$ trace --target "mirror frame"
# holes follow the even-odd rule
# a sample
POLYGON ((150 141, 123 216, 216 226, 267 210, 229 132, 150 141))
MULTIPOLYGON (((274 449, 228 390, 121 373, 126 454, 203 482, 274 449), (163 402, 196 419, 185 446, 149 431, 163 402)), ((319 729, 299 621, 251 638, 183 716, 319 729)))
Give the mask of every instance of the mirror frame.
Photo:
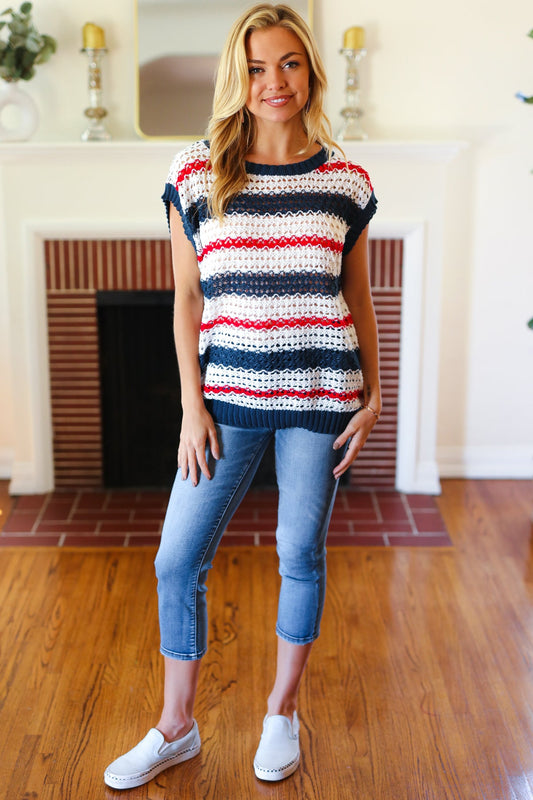
MULTIPOLYGON (((134 48, 135 64, 135 110, 134 127, 137 135, 142 139, 149 141, 195 141, 203 136, 205 132, 200 132, 196 135, 185 134, 159 135, 147 134, 141 129, 140 120, 140 75, 139 52, 139 19, 138 0, 135 0, 134 48)), ((307 22, 312 31, 314 30, 314 0, 307 0, 307 22)), ((254 0, 250 0, 250 9, 254 4, 254 0)))

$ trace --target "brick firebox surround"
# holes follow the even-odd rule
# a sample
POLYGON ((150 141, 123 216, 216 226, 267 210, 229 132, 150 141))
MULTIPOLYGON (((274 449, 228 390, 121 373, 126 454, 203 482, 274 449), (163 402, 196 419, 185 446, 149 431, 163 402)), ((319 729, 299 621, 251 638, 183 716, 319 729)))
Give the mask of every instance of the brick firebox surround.
MULTIPOLYGON (((96 294, 97 290, 172 290, 173 286, 170 247, 167 240, 46 240, 45 249, 54 471, 56 489, 102 489, 102 430, 100 406, 100 380, 96 294)), ((366 490, 394 489, 396 456, 403 243, 401 239, 370 240, 371 281, 380 334, 381 370, 383 393, 383 414, 364 450, 350 472, 350 486, 366 490)))

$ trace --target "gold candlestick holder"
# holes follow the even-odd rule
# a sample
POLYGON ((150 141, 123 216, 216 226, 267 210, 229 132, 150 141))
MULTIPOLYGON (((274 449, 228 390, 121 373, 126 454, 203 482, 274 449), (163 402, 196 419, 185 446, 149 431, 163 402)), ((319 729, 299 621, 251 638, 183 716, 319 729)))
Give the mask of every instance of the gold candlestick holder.
POLYGON ((359 64, 366 54, 366 49, 343 49, 339 52, 346 57, 347 61, 345 92, 345 106, 340 112, 343 119, 337 138, 341 141, 352 140, 365 140, 369 138, 362 128, 360 120, 364 114, 361 102, 359 71, 359 64))
POLYGON ((83 48, 81 52, 85 53, 88 58, 88 79, 89 105, 84 111, 85 116, 89 119, 89 123, 86 129, 81 136, 82 141, 105 141, 111 139, 111 135, 106 129, 103 121, 108 112, 102 105, 102 84, 101 61, 108 50, 104 48, 83 48))

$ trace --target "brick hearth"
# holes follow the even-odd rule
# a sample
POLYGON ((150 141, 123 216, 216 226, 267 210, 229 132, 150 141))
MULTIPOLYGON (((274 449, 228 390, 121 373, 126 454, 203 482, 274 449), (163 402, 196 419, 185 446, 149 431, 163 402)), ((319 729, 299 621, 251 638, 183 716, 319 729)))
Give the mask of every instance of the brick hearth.
MULTIPOLYGON (((107 547, 157 546, 168 499, 168 491, 57 491, 43 495, 26 495, 16 499, 11 513, 0 531, 0 547, 24 546, 107 547)), ((428 495, 407 495, 391 491, 359 492, 341 486, 338 493, 328 535, 328 546, 381 546, 450 547, 452 544, 434 498, 428 495)), ((260 546, 274 544, 277 512, 277 493, 273 490, 250 490, 224 533, 222 543, 226 545, 260 546)))

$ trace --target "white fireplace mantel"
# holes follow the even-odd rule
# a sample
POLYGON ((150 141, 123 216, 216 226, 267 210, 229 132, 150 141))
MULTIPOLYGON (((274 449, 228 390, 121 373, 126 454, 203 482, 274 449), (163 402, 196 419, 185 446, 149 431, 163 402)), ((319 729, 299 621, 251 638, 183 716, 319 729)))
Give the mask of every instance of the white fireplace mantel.
MULTIPOLYGON (((63 162, 68 160, 99 161, 109 160, 150 159, 157 160, 161 157, 170 157, 187 145, 189 140, 181 139, 155 139, 149 140, 134 139, 130 140, 100 142, 62 141, 48 142, 44 141, 28 142, 5 142, 0 144, 0 165, 29 162, 40 162, 43 158, 56 160, 63 162)), ((376 140, 356 142, 344 142, 341 147, 349 155, 356 153, 364 157, 384 157, 401 161, 410 160, 425 163, 445 164, 453 159, 461 149, 467 146, 464 141, 414 140, 376 140)))
MULTIPOLYGON (((6 297, 0 299, 0 314, 8 316, 9 358, 7 378, 0 386, 0 413, 13 414, 12 442, 0 442, 0 455, 9 453, 12 494, 45 492, 53 489, 52 436, 45 292, 44 240, 48 238, 83 239, 119 238, 134 239, 167 236, 160 194, 172 156, 188 143, 183 141, 132 141, 101 143, 63 142, 5 143, 0 146, 0 294, 6 287, 6 297)), ((371 141, 343 143, 347 156, 369 171, 378 197, 378 212, 371 224, 372 237, 404 239, 404 281, 402 311, 397 469, 397 488, 408 493, 438 493, 440 489, 436 457, 436 431, 438 390, 440 293, 446 208, 446 177, 449 163, 465 145, 455 141, 371 141)))

